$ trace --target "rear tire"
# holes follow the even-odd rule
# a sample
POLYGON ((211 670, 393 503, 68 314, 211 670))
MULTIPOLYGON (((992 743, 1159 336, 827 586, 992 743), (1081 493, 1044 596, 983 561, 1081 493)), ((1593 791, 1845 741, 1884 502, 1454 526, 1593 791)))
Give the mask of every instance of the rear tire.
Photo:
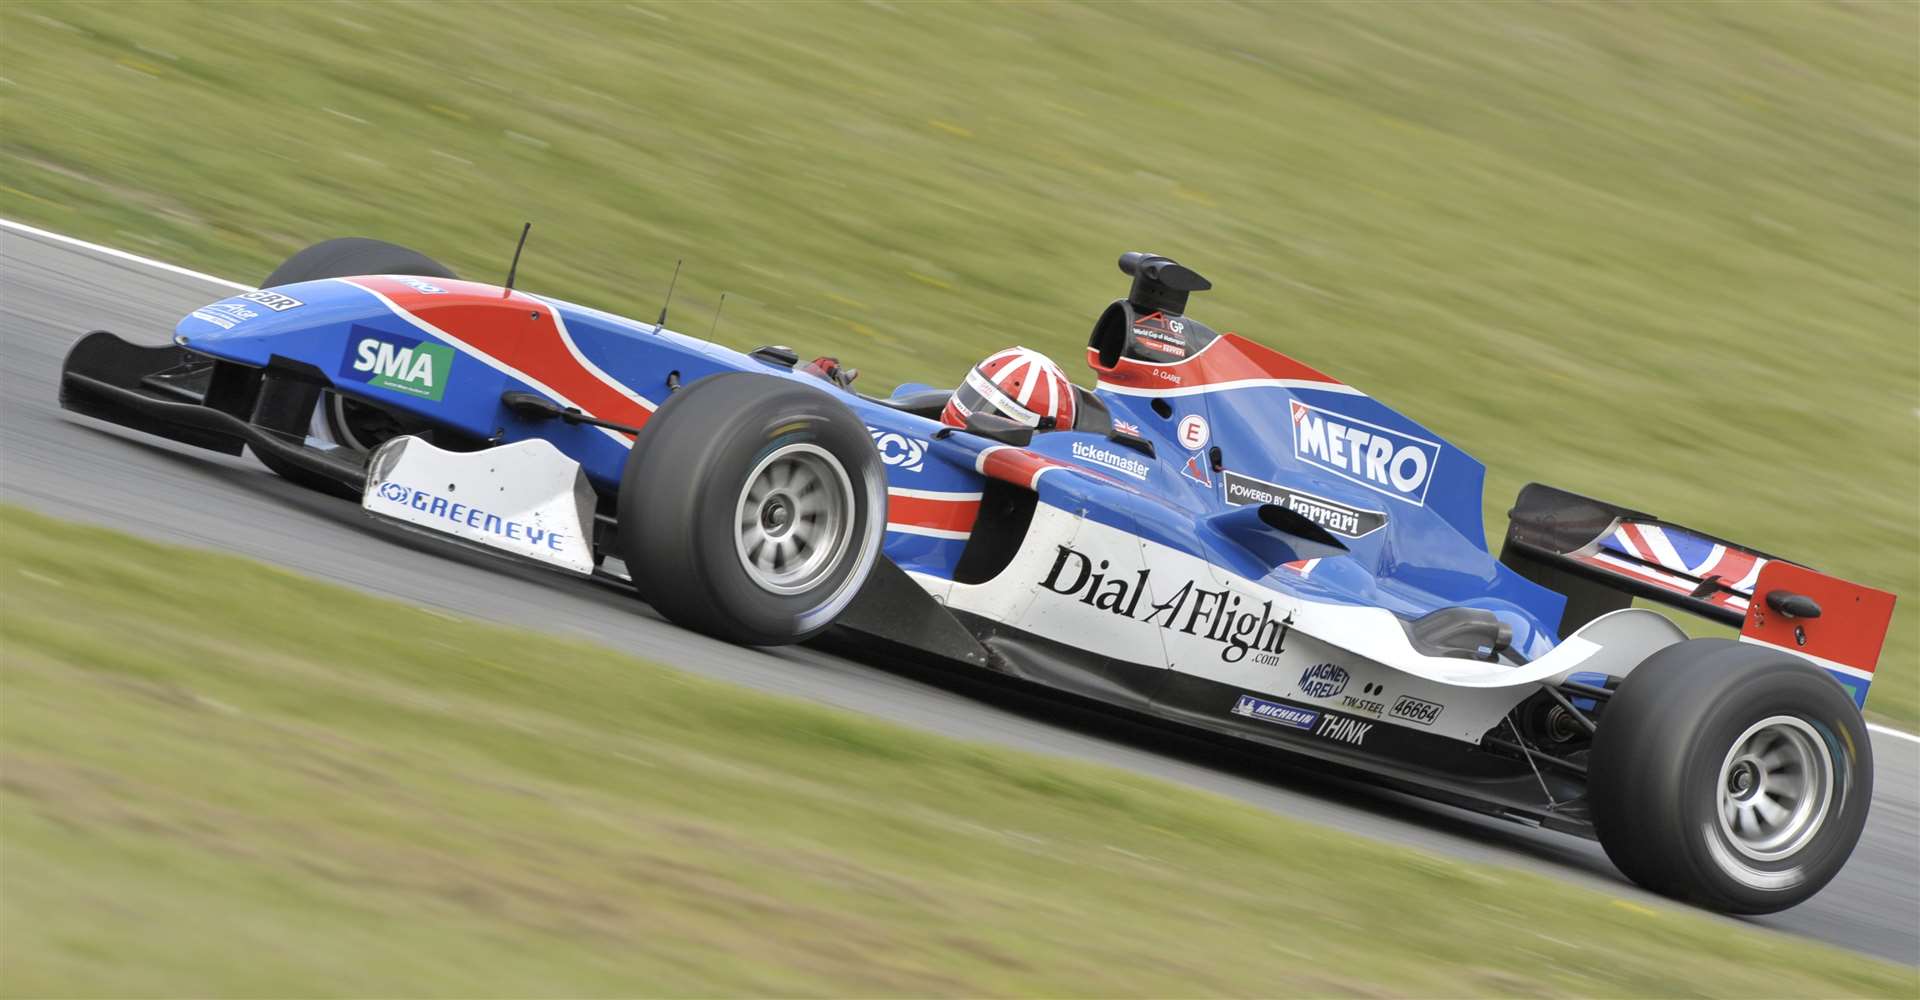
POLYGON ((827 628, 856 595, 879 556, 886 515, 886 477, 864 423, 824 391, 781 378, 748 373, 725 373, 699 380, 672 394, 645 425, 625 466, 618 501, 618 549, 642 598, 673 623, 750 646, 801 642, 827 628))
MULTIPOLYGON (((352 237, 329 240, 303 249, 286 260, 261 283, 264 288, 330 278, 377 274, 393 274, 432 278, 457 279, 453 271, 423 254, 395 244, 367 238, 352 237)), ((307 434, 360 456, 407 429, 397 416, 366 403, 324 389, 316 404, 307 434)), ((300 486, 345 499, 359 500, 359 494, 341 483, 257 454, 260 461, 276 474, 300 486)))
POLYGON ((1724 912, 1754 914, 1782 910, 1813 896, 1839 872, 1862 834, 1871 799, 1873 761, 1866 727, 1852 700, 1830 677, 1793 655, 1723 639, 1694 639, 1663 648, 1632 671, 1605 708, 1592 746, 1589 791, 1597 836, 1616 867, 1645 888, 1724 912))

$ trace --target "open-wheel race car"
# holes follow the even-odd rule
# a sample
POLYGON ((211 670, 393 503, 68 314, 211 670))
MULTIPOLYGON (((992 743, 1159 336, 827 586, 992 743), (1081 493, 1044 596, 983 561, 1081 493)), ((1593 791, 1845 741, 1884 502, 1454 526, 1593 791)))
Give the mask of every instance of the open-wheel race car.
POLYGON ((1597 839, 1623 872, 1646 887, 1728 912, 1770 912, 1806 899, 1836 875, 1860 836, 1871 796, 1872 752, 1861 715, 1894 597, 1622 506, 1532 484, 1519 495, 1497 558, 1483 535, 1483 465, 1432 431, 1317 369, 1185 314, 1206 279, 1168 258, 1131 252, 1120 260, 1132 288, 1099 315, 1086 348, 1095 388, 1072 387, 1071 419, 1021 422, 982 412, 943 422, 951 392, 908 384, 879 399, 781 346, 741 353, 648 323, 454 275, 422 254, 374 240, 323 242, 290 258, 261 288, 193 310, 164 346, 139 346, 105 331, 85 335, 66 357, 60 400, 69 410, 231 455, 249 450, 282 477, 359 502, 372 517, 578 574, 622 575, 668 620, 733 641, 775 646, 827 631, 1020 678, 1118 707, 1284 749, 1424 796, 1597 839), (1636 597, 1737 628, 1738 639, 1692 638, 1636 597))

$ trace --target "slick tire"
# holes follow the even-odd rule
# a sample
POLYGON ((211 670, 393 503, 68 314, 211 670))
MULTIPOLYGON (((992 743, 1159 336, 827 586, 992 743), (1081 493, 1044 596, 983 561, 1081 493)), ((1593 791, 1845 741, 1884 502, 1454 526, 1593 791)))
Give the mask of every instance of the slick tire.
POLYGON ((392 274, 432 278, 456 279, 456 275, 443 265, 416 251, 395 244, 368 238, 348 237, 328 240, 308 247, 292 255, 263 281, 261 287, 272 287, 304 281, 365 275, 392 274))
MULTIPOLYGON (((369 238, 350 237, 329 240, 303 249, 286 260, 260 284, 264 288, 320 279, 376 274, 394 274, 447 279, 457 278, 450 269, 426 256, 405 247, 369 238)), ((324 389, 316 403, 308 433, 310 437, 363 454, 407 429, 396 415, 324 389)), ((359 500, 359 494, 347 486, 260 454, 260 461, 275 473, 300 486, 347 499, 359 500)))
POLYGON ((886 516, 886 477, 864 423, 826 391, 776 376, 728 372, 701 379, 672 394, 646 423, 624 468, 617 506, 617 547, 642 597, 670 621, 696 631, 748 645, 778 645, 801 642, 828 628, 859 591, 880 554, 886 516))
POLYGON ((1648 889, 1723 912, 1755 914, 1779 911, 1813 896, 1836 875, 1853 851, 1867 819, 1873 780, 1872 750, 1863 718, 1843 689, 1822 671, 1792 655, 1726 639, 1694 639, 1664 648, 1633 669, 1602 712, 1589 763, 1589 792, 1596 832, 1608 856, 1624 874, 1648 889))

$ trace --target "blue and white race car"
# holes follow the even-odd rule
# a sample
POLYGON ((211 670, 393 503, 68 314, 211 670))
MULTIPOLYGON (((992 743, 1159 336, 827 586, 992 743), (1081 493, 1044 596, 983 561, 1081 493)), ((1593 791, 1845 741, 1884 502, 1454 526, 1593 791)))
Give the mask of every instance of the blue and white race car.
POLYGON ((1650 888, 1724 911, 1765 913, 1801 902, 1834 877, 1859 839, 1871 798, 1872 754, 1861 714, 1894 597, 1629 509, 1535 484, 1520 492, 1498 557, 1483 537, 1483 465, 1445 439, 1362 392, 1285 355, 1185 315, 1190 295, 1211 286, 1193 270, 1149 253, 1120 258, 1132 288, 1099 315, 1086 348, 1096 387, 1074 390, 1071 425, 1044 429, 978 414, 958 428, 937 420, 950 393, 912 384, 873 398, 781 346, 741 353, 643 322, 504 287, 462 280, 416 251, 349 238, 302 250, 255 290, 193 310, 164 347, 137 346, 105 331, 84 336, 66 357, 60 400, 70 410, 233 455, 248 449, 281 476, 359 502, 371 516, 574 573, 619 575, 670 621, 736 642, 802 642, 832 629, 1321 760, 1419 794, 1597 839, 1624 873, 1650 888), (1738 639, 1692 639, 1636 596, 1738 628, 1738 639))

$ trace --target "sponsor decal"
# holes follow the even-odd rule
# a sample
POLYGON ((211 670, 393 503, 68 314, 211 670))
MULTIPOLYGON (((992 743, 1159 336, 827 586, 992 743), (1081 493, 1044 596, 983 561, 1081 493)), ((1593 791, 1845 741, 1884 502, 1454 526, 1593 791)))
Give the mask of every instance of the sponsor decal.
POLYGON ((1144 334, 1135 341, 1143 348, 1177 358, 1184 358, 1187 352, 1183 344, 1170 340, 1163 340, 1158 336, 1146 334, 1142 331, 1135 331, 1144 334))
POLYGON ((1210 429, 1207 420, 1198 414, 1192 414, 1183 418, 1177 425, 1176 438, 1183 447, 1195 451, 1203 449, 1210 438, 1210 429))
POLYGON ((430 294, 434 295, 445 294, 445 289, 419 278, 406 276, 396 276, 395 280, 423 294, 430 294))
POLYGON ((1359 746, 1363 745, 1365 739, 1375 724, 1362 722, 1327 713, 1313 731, 1314 735, 1333 741, 1359 746))
POLYGON ((1298 687, 1302 695, 1320 699, 1328 699, 1341 695, 1350 679, 1348 672, 1342 668, 1332 663, 1321 663, 1307 667, 1301 674, 1298 687))
POLYGON ((928 446, 926 442, 895 432, 886 431, 868 426, 869 432, 884 464, 915 472, 921 471, 928 446))
POLYGON ((1234 714, 1269 722, 1301 730, 1310 730, 1319 719, 1319 713, 1313 710, 1295 707, 1241 694, 1232 710, 1234 714))
POLYGON ((984 375, 977 368, 968 372, 963 381, 965 385, 973 389, 986 402, 992 405, 999 415, 1028 427, 1036 427, 1040 419, 1039 415, 1007 394, 990 378, 984 375))
POLYGON ((1105 469, 1143 481, 1148 478, 1150 466, 1143 461, 1113 452, 1082 441, 1073 441, 1071 448, 1072 458, 1099 466, 1105 469))
POLYGON ((1185 323, 1178 319, 1168 319, 1158 312, 1135 320, 1133 328, 1134 342, 1144 349, 1175 358, 1185 358, 1188 352, 1183 334, 1185 323))
POLYGON ((1294 400, 1290 403, 1295 455, 1300 460, 1395 499, 1422 507, 1440 454, 1439 444, 1294 400))
POLYGON ((223 301, 191 312, 192 317, 218 326, 224 330, 230 330, 242 322, 259 317, 258 313, 246 307, 223 301))
POLYGON ((1425 726, 1431 726, 1443 712, 1443 706, 1435 703, 1404 694, 1396 700, 1390 712, 1392 717, 1425 726))
POLYGON ((300 300, 272 290, 257 290, 241 294, 239 298, 258 303, 275 312, 281 312, 301 307, 304 303, 300 300))
POLYGON ((453 349, 446 345, 355 327, 339 372, 345 378, 380 388, 439 402, 444 394, 453 359, 453 349))
POLYGON ((1144 437, 1138 425, 1132 423, 1124 420, 1115 419, 1112 422, 1114 429, 1120 433, 1139 438, 1144 437))
POLYGON ((1236 506, 1254 504, 1276 504, 1298 513, 1335 534, 1352 538, 1363 537, 1383 527, 1388 521, 1386 512, 1367 510, 1233 472, 1223 472, 1227 504, 1236 506))
POLYGON ((1364 685, 1361 694, 1357 696, 1350 694, 1341 696, 1341 704, 1348 709, 1379 717, 1385 709, 1384 703, 1376 699, 1384 693, 1384 685, 1369 683, 1364 685))
POLYGON ((390 480, 379 484, 375 489, 382 499, 473 529, 560 552, 569 538, 565 533, 557 532, 497 515, 478 507, 458 502, 390 480))
POLYGON ((1126 619, 1151 623, 1164 630, 1202 637, 1221 645, 1220 660, 1234 664, 1252 655, 1255 663, 1277 665, 1292 624, 1291 611, 1276 618, 1271 599, 1257 605, 1229 589, 1208 590, 1190 579, 1156 603, 1149 594, 1150 570, 1143 568, 1126 575, 1107 576, 1109 565, 1062 544, 1055 562, 1040 585, 1055 594, 1078 598, 1081 603, 1126 619))
POLYGON ((1201 460, 1201 456, 1197 455, 1190 456, 1182 471, 1182 475, 1211 489, 1212 484, 1207 467, 1201 460))
POLYGON ((1322 561, 1317 557, 1312 559, 1300 560, 1284 563, 1283 567, 1303 577, 1309 576, 1315 567, 1322 561))

